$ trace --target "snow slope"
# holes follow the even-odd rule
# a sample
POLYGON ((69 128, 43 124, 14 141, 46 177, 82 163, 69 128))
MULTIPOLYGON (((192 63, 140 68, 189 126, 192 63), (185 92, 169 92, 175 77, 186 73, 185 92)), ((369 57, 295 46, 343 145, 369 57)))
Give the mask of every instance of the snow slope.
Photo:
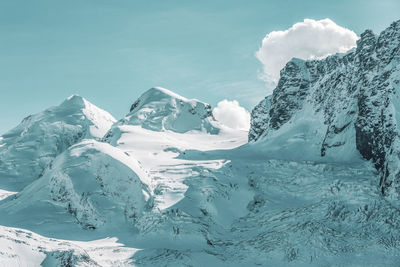
POLYGON ((123 225, 133 225, 142 212, 152 207, 153 199, 147 187, 143 182, 148 182, 147 174, 136 160, 129 157, 120 150, 108 144, 86 139, 81 142, 72 146, 57 157, 46 170, 41 178, 37 179, 13 197, 6 199, 0 204, 0 208, 5 218, 1 220, 3 224, 11 225, 30 229, 45 234, 49 232, 66 239, 71 233, 66 234, 66 229, 80 233, 79 228, 89 230, 114 228, 123 225))
POLYGON ((183 182, 185 178, 193 175, 193 167, 201 167, 205 166, 218 169, 224 164, 225 160, 208 160, 195 162, 177 158, 181 153, 185 153, 186 150, 193 150, 205 151, 217 149, 229 149, 246 143, 246 131, 236 131, 226 128, 219 130, 219 135, 212 135, 208 133, 200 131, 191 131, 183 134, 171 131, 154 131, 143 128, 141 126, 126 124, 128 125, 115 125, 110 132, 106 139, 110 144, 122 150, 126 154, 138 160, 144 168, 148 171, 151 178, 147 184, 154 192, 155 204, 155 208, 162 210, 173 205, 184 197, 187 187, 183 182))
POLYGON ((97 107, 80 96, 74 95, 65 100, 61 105, 50 108, 40 113, 26 117, 18 126, 4 134, 0 139, 0 189, 19 190, 40 176, 44 170, 52 160, 70 146, 78 142, 84 138, 101 138, 116 120, 107 112, 97 107))

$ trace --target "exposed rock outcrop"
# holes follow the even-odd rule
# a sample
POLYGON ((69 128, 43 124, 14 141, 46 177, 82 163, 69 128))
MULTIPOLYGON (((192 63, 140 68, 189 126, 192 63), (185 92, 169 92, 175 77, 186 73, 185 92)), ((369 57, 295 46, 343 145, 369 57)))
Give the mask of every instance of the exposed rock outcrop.
POLYGON ((379 184, 384 195, 389 187, 392 192, 396 191, 400 195, 400 164, 398 143, 399 138, 400 102, 400 20, 393 23, 377 37, 371 30, 366 30, 361 36, 357 43, 357 47, 344 54, 336 54, 321 60, 314 60, 306 61, 298 59, 293 59, 282 69, 279 82, 270 99, 270 105, 266 105, 266 98, 252 111, 251 128, 249 134, 249 141, 266 140, 276 137, 285 125, 285 130, 300 124, 303 120, 314 121, 309 127, 314 128, 316 133, 311 142, 319 148, 321 157, 328 155, 332 157, 342 157, 346 150, 350 150, 356 148, 365 159, 372 160, 382 175, 379 184))

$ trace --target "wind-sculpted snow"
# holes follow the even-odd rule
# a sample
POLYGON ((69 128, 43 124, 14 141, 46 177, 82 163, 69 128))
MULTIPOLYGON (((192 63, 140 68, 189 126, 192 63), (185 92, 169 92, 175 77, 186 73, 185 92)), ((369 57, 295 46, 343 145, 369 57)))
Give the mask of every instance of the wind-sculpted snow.
POLYGON ((291 60, 281 72, 281 78, 270 100, 270 105, 264 105, 265 99, 252 112, 252 126, 249 133, 249 141, 263 140, 262 142, 274 143, 275 138, 281 139, 285 134, 288 141, 281 144, 295 151, 302 147, 300 143, 309 148, 303 155, 304 159, 316 159, 317 154, 330 160, 351 161, 359 153, 367 160, 372 159, 377 169, 381 171, 380 185, 382 193, 395 198, 400 193, 399 166, 399 151, 397 147, 399 135, 398 125, 400 104, 399 99, 400 87, 400 21, 396 21, 378 36, 368 30, 363 33, 357 43, 357 48, 352 50, 345 54, 337 54, 322 60, 305 61, 298 59, 291 60), (301 134, 300 138, 294 137, 301 134))
POLYGON ((109 113, 95 106, 80 96, 73 95, 64 101, 61 105, 50 108, 40 113, 26 117, 18 126, 3 135, 0 139, 0 187, 4 189, 19 190, 40 176, 52 160, 66 149, 84 138, 101 138, 109 129, 115 120, 109 113))

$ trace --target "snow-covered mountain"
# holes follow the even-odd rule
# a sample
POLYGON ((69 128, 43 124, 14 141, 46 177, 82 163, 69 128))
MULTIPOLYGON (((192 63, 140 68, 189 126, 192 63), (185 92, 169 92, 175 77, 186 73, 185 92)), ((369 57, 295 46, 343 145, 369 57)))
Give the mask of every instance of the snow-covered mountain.
POLYGON ((77 95, 72 95, 58 106, 50 108, 40 113, 26 117, 20 124, 0 137, 0 185, 2 189, 19 190, 40 176, 53 159, 69 147, 74 144, 85 138, 102 138, 116 120, 107 112, 90 103, 89 101, 77 95))
POLYGON ((64 220, 67 224, 73 219, 85 229, 95 229, 103 226, 116 225, 128 222, 133 225, 146 209, 164 209, 173 205, 184 197, 187 186, 182 183, 182 178, 191 174, 194 164, 198 168, 203 165, 219 167, 222 161, 204 161, 194 163, 175 158, 185 150, 192 149, 200 150, 227 149, 246 143, 246 131, 235 131, 216 122, 209 113, 210 105, 194 100, 188 100, 165 89, 151 88, 134 103, 143 103, 129 112, 127 116, 113 125, 101 142, 87 138, 71 146, 52 160, 42 172, 40 177, 26 187, 13 198, 0 205, 5 214, 14 214, 9 216, 12 225, 20 221, 19 227, 26 227, 40 231, 35 225, 43 215, 39 210, 60 210, 56 213, 48 214, 47 224, 61 226, 64 220), (163 127, 147 129, 149 124, 155 123, 159 111, 169 119, 158 121, 163 127), (22 220, 27 211, 36 211, 33 216, 22 220), (164 128, 178 127, 174 131, 164 128), (60 215, 65 211, 65 220, 60 215), (170 108, 178 102, 178 107, 170 108), (185 133, 180 132, 185 128, 185 133))
MULTIPOLYGON (((74 229, 76 224, 82 229, 112 228, 125 222, 132 225, 144 210, 152 207, 152 197, 147 187, 143 182, 148 182, 148 175, 134 158, 130 158, 122 151, 105 143, 86 139, 72 146, 53 160, 41 177, 33 182, 12 198, 7 199, 1 206, 4 216, 8 217, 7 224, 16 225, 38 231, 47 225, 46 229, 57 228, 52 230, 55 234, 65 232, 63 224, 69 229, 71 225, 74 229)), ((61 234, 63 238, 68 237, 61 234)))
POLYGON ((130 109, 130 113, 125 118, 121 120, 122 124, 140 125, 144 128, 157 131, 164 130, 170 130, 176 132, 182 133, 193 130, 205 130, 205 131, 213 134, 218 133, 218 128, 213 126, 214 119, 212 114, 212 110, 210 105, 194 99, 187 99, 164 88, 158 87, 154 87, 145 92, 138 100, 134 102, 130 109))
MULTIPOLYGON (((218 149, 231 149, 247 142, 247 131, 233 130, 213 120, 210 106, 197 100, 188 100, 165 89, 153 88, 138 98, 142 105, 130 110, 127 116, 114 124, 101 142, 87 138, 71 146, 52 160, 39 178, 24 188, 19 193, 0 202, 0 209, 3 216, 0 220, 0 224, 32 230, 40 234, 57 238, 81 240, 102 238, 110 235, 116 236, 126 244, 137 247, 163 248, 174 243, 173 238, 178 230, 185 244, 196 247, 204 247, 207 243, 208 238, 203 226, 198 225, 197 215, 189 215, 193 210, 192 205, 196 206, 203 202, 203 198, 196 197, 187 204, 182 218, 177 217, 175 205, 184 199, 188 189, 187 178, 192 177, 201 178, 203 174, 217 171, 228 162, 224 159, 191 160, 179 158, 189 150, 206 151, 218 149), (192 227, 180 230, 174 226, 181 222, 188 226, 193 222, 195 231, 191 231, 192 227), (168 120, 157 121, 157 112, 161 112, 168 120), (158 128, 148 126, 155 121, 160 124, 158 128), (189 240, 184 240, 185 235, 189 240)), ((79 251, 73 250, 69 254, 77 264, 86 264, 79 251)), ((250 196, 240 200, 242 214, 252 194, 245 194, 250 196)), ((45 254, 65 255, 56 248, 52 254, 45 250, 45 254)), ((60 255, 56 260, 60 264, 65 257, 60 255)), ((238 189, 230 187, 222 190, 227 192, 238 189)), ((214 206, 205 205, 203 212, 214 206)), ((215 180, 211 179, 208 183, 215 184, 215 180)), ((195 213, 199 214, 199 209, 195 208, 195 213)), ((211 192, 205 192, 209 196, 211 192)))
POLYGON ((317 61, 291 60, 281 72, 281 78, 274 92, 253 109, 251 132, 227 128, 214 119, 209 105, 197 100, 189 100, 163 88, 151 88, 135 101, 127 115, 116 122, 110 115, 77 96, 70 97, 61 105, 34 116, 2 137, 1 157, 0 212, 0 265, 23 266, 175 266, 398 266, 400 255, 400 212, 396 206, 398 117, 400 22, 395 22, 377 37, 369 31, 363 33, 356 49, 317 61))
POLYGON ((282 69, 279 82, 272 96, 268 96, 255 107, 252 113, 252 123, 249 135, 249 141, 258 141, 270 150, 274 147, 293 155, 293 151, 302 151, 296 156, 318 161, 322 157, 332 161, 352 161, 360 155, 367 160, 372 160, 381 174, 378 180, 382 193, 397 199, 400 193, 399 129, 400 117, 400 20, 393 23, 378 36, 369 30, 362 33, 356 48, 344 54, 336 54, 325 59, 308 61, 293 59, 282 69))

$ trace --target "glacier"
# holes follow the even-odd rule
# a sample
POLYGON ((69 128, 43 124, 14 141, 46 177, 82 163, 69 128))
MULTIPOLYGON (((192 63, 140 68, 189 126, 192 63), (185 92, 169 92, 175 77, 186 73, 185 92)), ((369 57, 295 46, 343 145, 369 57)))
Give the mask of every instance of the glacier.
POLYGON ((252 110, 250 131, 231 128, 214 119, 210 105, 195 99, 188 99, 161 87, 150 88, 134 101, 126 116, 118 120, 80 96, 71 96, 60 105, 24 119, 20 125, 3 135, 0 139, 0 264, 11 266, 334 266, 398 266, 400 262, 400 223, 398 171, 398 112, 400 41, 400 21, 396 21, 378 36, 369 31, 363 33, 355 49, 320 60, 291 60, 281 72, 281 78, 276 89, 252 110))

